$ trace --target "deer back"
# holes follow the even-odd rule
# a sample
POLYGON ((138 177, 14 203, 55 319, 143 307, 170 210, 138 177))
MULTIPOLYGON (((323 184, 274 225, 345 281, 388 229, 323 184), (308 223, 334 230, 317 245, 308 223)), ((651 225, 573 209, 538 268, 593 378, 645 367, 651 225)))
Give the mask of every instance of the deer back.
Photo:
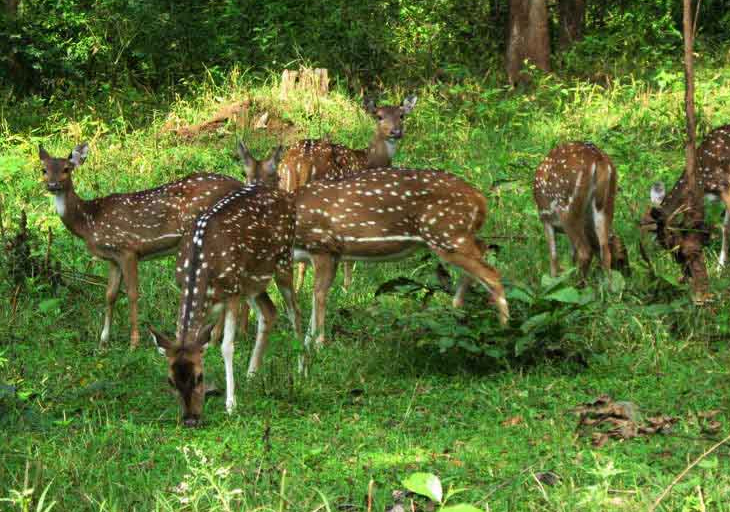
POLYGON ((537 168, 533 188, 534 197, 541 219, 555 219, 565 215, 576 220, 583 220, 590 212, 591 202, 595 202, 596 209, 607 212, 612 218, 614 198, 616 189, 616 175, 615 168, 608 156, 591 143, 572 142, 555 147, 537 168))
POLYGON ((486 213, 486 200, 482 194, 458 177, 446 172, 433 170, 389 169, 361 170, 338 180, 312 182, 304 186, 296 196, 297 216, 297 233, 295 247, 309 251, 321 251, 366 257, 395 253, 410 245, 424 243, 436 248, 451 251, 457 249, 467 236, 476 233, 483 225, 486 213))
POLYGON ((295 224, 295 211, 293 201, 285 192, 259 184, 251 184, 240 188, 219 199, 213 206, 199 215, 195 221, 192 229, 184 238, 178 258, 177 269, 177 279, 183 290, 178 320, 178 342, 184 344, 206 321, 210 307, 233 295, 252 297, 264 291, 276 268, 291 266, 295 224))

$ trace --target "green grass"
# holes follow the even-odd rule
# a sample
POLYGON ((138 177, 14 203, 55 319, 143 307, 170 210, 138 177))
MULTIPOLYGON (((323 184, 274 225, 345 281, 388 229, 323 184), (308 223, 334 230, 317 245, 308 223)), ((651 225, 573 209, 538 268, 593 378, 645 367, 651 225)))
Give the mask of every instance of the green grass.
MULTIPOLYGON (((5 228, 11 230, 23 208, 37 237, 37 256, 44 257, 46 229, 55 231, 52 255, 64 268, 65 284, 56 289, 37 279, 19 290, 4 280, 0 310, 0 499, 29 489, 22 503, 0 502, 0 510, 35 510, 43 489, 56 510, 365 510, 369 481, 374 481, 373 510, 387 510, 404 477, 416 471, 436 472, 447 486, 467 489, 455 499, 489 510, 644 510, 690 461, 729 432, 728 274, 716 272, 718 236, 706 253, 718 301, 703 310, 689 305, 686 289, 672 285, 680 273, 668 256, 653 250, 657 281, 639 259, 637 221, 646 206, 649 185, 659 177, 671 183, 683 167, 682 75, 666 73, 649 82, 615 77, 610 88, 540 76, 536 87, 516 94, 493 84, 477 82, 422 90, 397 157, 397 165, 444 168, 466 177, 490 198, 490 213, 484 233, 502 246, 495 263, 510 290, 515 284, 536 290, 548 268, 547 250, 531 197, 532 172, 544 155, 560 140, 591 140, 613 157, 621 175, 615 227, 628 243, 634 272, 622 292, 608 292, 598 271, 592 276, 597 295, 579 324, 564 326, 571 335, 546 341, 572 349, 579 357, 564 358, 537 350, 528 357, 491 359, 454 348, 440 353, 432 331, 403 319, 432 312, 432 322, 482 328, 486 341, 500 334, 493 309, 482 315, 483 302, 471 301, 466 319, 453 315, 446 295, 437 293, 424 310, 420 296, 373 296, 378 286, 396 275, 428 280, 434 262, 414 258, 399 263, 356 266, 352 290, 344 292, 339 275, 327 311, 330 345, 316 355, 309 380, 294 373, 296 353, 282 314, 261 372, 251 383, 244 379, 252 332, 239 337, 236 352, 237 410, 228 418, 220 396, 207 401, 204 428, 192 430, 179 426, 177 402, 167 387, 165 364, 150 344, 130 354, 126 298, 118 302, 109 351, 98 351, 105 289, 79 280, 79 272, 105 277, 105 263, 91 260, 83 245, 63 228, 42 185, 35 147, 42 141, 53 155, 65 154, 81 139, 91 140, 91 156, 74 177, 82 197, 148 188, 201 169, 243 176, 232 154, 240 136, 261 156, 283 137, 235 127, 185 142, 160 131, 172 114, 185 123, 201 122, 226 102, 252 96, 259 112, 266 110, 294 124, 283 140, 331 132, 335 140, 364 148, 373 127, 356 102, 337 91, 313 106, 305 97, 279 105, 275 84, 257 84, 235 73, 225 84, 204 83, 196 94, 167 101, 116 99, 90 104, 24 105, 15 112, 4 108, 0 190, 5 228), (572 408, 602 394, 636 403, 645 416, 666 414, 680 419, 672 432, 592 447, 590 437, 578 435, 572 408), (707 432, 697 413, 718 408, 719 431, 707 432), (557 485, 539 485, 534 475, 551 470, 561 478, 557 485)), ((730 510, 730 449, 725 445, 687 476, 664 501, 661 510, 730 510)), ((172 331, 178 302, 172 258, 141 264, 141 320, 172 331)), ((724 67, 700 62, 697 86, 701 132, 730 120, 730 72, 724 67)), ((223 368, 218 349, 206 355, 206 376, 223 387, 223 368)), ((513 330, 528 318, 529 310, 513 302, 513 330)), ((308 319, 310 280, 300 301, 308 319)), ((559 241, 564 267, 568 262, 567 241, 559 241)), ((715 206, 708 217, 716 224, 720 212, 715 206)), ((403 91, 394 91, 388 99, 399 102, 403 91)))

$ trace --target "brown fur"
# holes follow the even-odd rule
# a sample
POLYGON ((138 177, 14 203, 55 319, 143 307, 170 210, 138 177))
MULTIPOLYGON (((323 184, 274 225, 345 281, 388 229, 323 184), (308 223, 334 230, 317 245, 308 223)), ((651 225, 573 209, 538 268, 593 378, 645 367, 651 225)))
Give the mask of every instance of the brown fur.
MULTIPOLYGON (((276 314, 266 289, 273 276, 285 300, 295 331, 299 333, 299 313, 295 302, 292 281, 292 251, 295 229, 295 210, 292 198, 285 192, 260 182, 235 189, 197 217, 192 230, 183 239, 177 265, 177 279, 182 289, 175 341, 171 342, 157 332, 153 332, 168 358, 170 375, 180 395, 185 424, 196 425, 202 413, 202 402, 195 397, 203 397, 202 359, 213 326, 209 322, 214 306, 221 305, 230 319, 233 330, 226 333, 222 346, 224 361, 228 350, 232 362, 236 320, 242 298, 254 304, 259 314, 259 329, 248 372, 251 376, 259 367, 276 314), (195 376, 195 386, 190 386, 190 375, 195 376)), ((227 366, 227 388, 231 401, 226 403, 229 413, 233 408, 232 367, 227 366)), ((242 148, 243 159, 257 167, 261 165, 242 148)), ((257 173, 247 168, 247 176, 253 176, 257 173)))
MULTIPOLYGON (((722 232, 722 246, 720 258, 720 264, 728 262, 730 244, 730 125, 724 125, 715 129, 707 135, 697 151, 697 185, 703 189, 705 195, 722 200, 726 210, 722 232)), ((681 210, 687 196, 687 181, 684 171, 669 193, 664 194, 664 183, 657 183, 652 188, 652 205, 647 210, 640 222, 645 230, 655 232, 660 242, 674 239, 665 233, 656 233, 659 226, 662 230, 667 227, 667 223, 671 223, 673 215, 681 210)))
POLYGON ((75 192, 71 174, 84 161, 88 148, 85 144, 76 147, 68 158, 53 158, 43 148, 39 148, 39 157, 43 165, 44 178, 48 190, 64 202, 64 214, 60 217, 63 223, 71 232, 85 241, 88 250, 95 256, 109 262, 109 280, 106 297, 107 307, 105 325, 109 325, 122 278, 124 279, 130 304, 131 348, 138 346, 139 336, 137 314, 138 293, 137 270, 138 261, 174 252, 196 216, 228 192, 241 186, 241 182, 230 177, 214 174, 194 174, 180 180, 155 188, 133 193, 115 194, 89 200, 81 199, 75 192))
POLYGON ((619 237, 612 232, 612 226, 617 179, 617 170, 607 155, 590 143, 572 142, 554 148, 536 170, 533 192, 540 218, 543 222, 550 251, 551 274, 555 276, 560 272, 554 238, 555 231, 565 232, 570 239, 582 278, 585 278, 592 257, 598 253, 605 272, 618 266, 625 270, 628 266, 627 254, 619 237), (603 224, 595 219, 603 217, 603 224), (614 263, 614 253, 619 260, 614 263))
POLYGON ((341 260, 383 261, 400 259, 421 247, 427 247, 445 261, 463 269, 466 273, 454 302, 458 307, 465 291, 475 278, 490 291, 499 311, 500 320, 505 323, 509 315, 499 273, 482 260, 484 245, 477 237, 486 217, 486 200, 482 194, 458 177, 442 171, 402 169, 372 169, 358 172, 337 181, 314 181, 301 188, 296 196, 297 222, 295 253, 301 250, 298 260, 306 256, 312 260, 315 274, 314 297, 315 309, 310 335, 317 335, 318 344, 322 343, 327 294, 332 282, 337 264, 341 260))

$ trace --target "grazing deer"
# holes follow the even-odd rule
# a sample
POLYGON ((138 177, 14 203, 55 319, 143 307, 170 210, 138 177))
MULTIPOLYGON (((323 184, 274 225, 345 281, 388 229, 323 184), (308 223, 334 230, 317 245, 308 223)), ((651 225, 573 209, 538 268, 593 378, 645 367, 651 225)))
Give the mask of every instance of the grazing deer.
MULTIPOLYGON (((730 232, 730 124, 715 129, 707 135, 697 151, 697 186, 702 188, 707 199, 714 200, 721 199, 725 206, 722 234, 722 244, 718 263, 718 267, 724 267, 728 260, 730 232)), ((651 206, 640 222, 643 226, 650 231, 657 231, 659 225, 665 226, 671 223, 672 216, 679 212, 684 204, 687 196, 687 182, 684 172, 670 191, 667 193, 663 182, 658 182, 653 185, 650 192, 651 206)))
POLYGON ((388 169, 365 170, 353 173, 339 180, 313 181, 298 190, 296 195, 297 219, 295 257, 296 261, 310 260, 314 269, 314 287, 311 326, 305 345, 315 336, 317 345, 324 343, 324 331, 326 300, 339 261, 384 261, 401 259, 421 247, 427 247, 444 261, 465 270, 454 298, 454 306, 462 306, 465 292, 475 279, 484 285, 491 294, 499 313, 500 323, 505 324, 508 318, 508 307, 499 273, 482 260, 486 245, 476 237, 486 218, 486 199, 481 193, 456 176, 446 172, 432 170, 388 169))
POLYGON ((549 245, 551 274, 554 278, 561 272, 558 260, 555 236, 556 231, 565 232, 569 238, 582 278, 586 277, 588 267, 594 254, 599 254, 604 271, 608 274, 611 268, 628 272, 628 260, 622 241, 612 230, 617 178, 616 168, 606 154, 590 143, 572 142, 555 147, 537 169, 533 189, 534 197, 549 245))
POLYGON ((259 369, 268 341, 268 335, 276 316, 276 310, 266 290, 272 276, 284 298, 289 318, 298 337, 301 331, 299 314, 292 283, 292 251, 295 229, 295 207, 292 199, 287 193, 258 182, 231 192, 198 216, 193 229, 183 241, 177 264, 177 280, 183 290, 180 303, 175 340, 151 328, 153 338, 159 349, 168 359, 169 382, 178 392, 183 411, 183 418, 185 426, 196 426, 200 420, 204 399, 203 356, 213 328, 208 318, 217 310, 223 309, 225 314, 224 335, 221 347, 226 375, 226 410, 230 414, 235 406, 233 367, 234 340, 240 301, 244 297, 257 312, 258 328, 255 344, 248 367, 248 376, 252 376, 259 369))
MULTIPOLYGON (((400 106, 383 105, 378 107, 373 100, 366 101, 364 109, 376 119, 376 130, 368 148, 364 149, 352 149, 340 144, 334 144, 326 139, 300 141, 290 148, 284 156, 279 172, 281 177, 280 186, 287 191, 291 192, 313 180, 332 179, 340 178, 348 173, 364 169, 386 167, 390 166, 397 147, 397 142, 402 138, 404 131, 404 119, 416 105, 417 97, 413 95, 403 100, 400 106)), ((344 269, 344 287, 349 287, 351 280, 351 263, 346 262, 344 269)), ((302 283, 306 264, 301 262, 299 268, 298 287, 302 283)))
POLYGON ((193 174, 181 180, 152 189, 133 193, 118 194, 87 200, 80 198, 73 189, 72 172, 84 162, 88 154, 88 145, 84 143, 74 148, 68 158, 53 158, 40 146, 39 153, 47 190, 55 196, 56 209, 64 225, 75 235, 83 239, 92 255, 109 262, 108 282, 106 294, 106 312, 100 340, 103 346, 109 339, 113 308, 117 298, 122 278, 125 282, 129 301, 131 332, 130 343, 132 348, 137 347, 139 342, 138 319, 138 280, 137 267, 140 260, 172 253, 177 247, 183 235, 200 211, 204 210, 228 192, 241 187, 242 183, 230 177, 214 174, 193 174))

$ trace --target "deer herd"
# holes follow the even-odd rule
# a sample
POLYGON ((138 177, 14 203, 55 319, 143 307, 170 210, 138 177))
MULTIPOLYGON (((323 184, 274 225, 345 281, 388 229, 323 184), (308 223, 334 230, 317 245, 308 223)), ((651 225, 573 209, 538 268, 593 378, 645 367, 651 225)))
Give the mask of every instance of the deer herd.
MULTIPOLYGON (((247 372, 250 377, 259 369, 277 311, 266 290, 273 278, 282 297, 296 337, 303 338, 294 284, 293 262, 308 263, 314 268, 311 318, 299 364, 300 371, 307 371, 306 353, 324 344, 326 301, 340 261, 345 267, 345 286, 351 285, 351 262, 397 261, 424 247, 463 272, 454 294, 453 306, 462 307, 467 289, 476 281, 485 287, 503 325, 509 321, 509 310, 499 272, 484 260, 487 244, 478 237, 487 216, 486 196, 459 177, 446 171, 391 167, 396 147, 404 132, 404 120, 417 104, 413 95, 398 106, 377 106, 371 100, 364 107, 376 120, 376 132, 368 149, 356 150, 323 139, 299 141, 286 151, 277 147, 267 159, 259 162, 241 142, 238 148, 247 183, 220 174, 197 173, 154 189, 84 200, 75 193, 72 175, 88 156, 88 144, 77 145, 67 158, 53 158, 41 147, 39 153, 47 190, 55 196, 56 210, 66 228, 84 240, 91 254, 109 263, 105 316, 100 338, 101 345, 109 341, 112 313, 123 279, 129 300, 130 347, 138 347, 138 261, 177 252, 176 278, 181 290, 175 335, 149 327, 158 349, 168 360, 168 383, 177 390, 186 427, 199 424, 205 396, 203 355, 208 344, 220 336, 226 376, 226 411, 232 412, 235 405, 233 367, 234 341, 238 324, 246 326, 250 306, 258 318, 257 333, 247 372)), ((612 160, 592 143, 572 142, 555 147, 537 168, 533 188, 534 198, 548 243, 551 275, 560 274, 555 233, 565 232, 573 251, 573 258, 583 281, 594 254, 610 277, 610 269, 629 272, 626 248, 612 227, 618 177, 612 160)), ((725 204, 720 265, 727 263, 730 231, 730 124, 710 132, 698 151, 698 181, 708 197, 720 198, 725 204)), ((682 208, 686 181, 682 176, 667 195, 661 182, 651 187, 651 207, 640 223, 650 231, 682 208)), ((301 265, 298 286, 304 276, 301 265)))

